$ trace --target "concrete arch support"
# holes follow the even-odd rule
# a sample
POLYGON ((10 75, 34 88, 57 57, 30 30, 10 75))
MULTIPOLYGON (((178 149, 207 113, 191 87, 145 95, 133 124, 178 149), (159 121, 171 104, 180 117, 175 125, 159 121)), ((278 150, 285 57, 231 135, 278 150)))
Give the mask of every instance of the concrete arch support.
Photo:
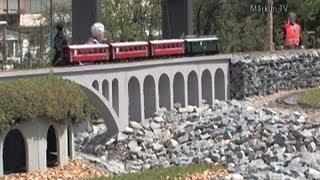
POLYGON ((167 108, 169 110, 171 108, 171 104, 170 97, 171 97, 170 92, 170 81, 168 75, 164 74, 163 74, 160 76, 158 89, 159 93, 159 106, 160 108, 163 107, 167 108))
POLYGON ((173 82, 173 93, 174 103, 181 103, 182 106, 185 106, 185 87, 184 78, 182 74, 182 73, 179 72, 175 74, 173 82))
POLYGON ((119 83, 117 79, 114 79, 112 82, 112 104, 114 109, 118 116, 119 114, 119 83))
POLYGON ((108 80, 103 80, 102 85, 102 93, 105 98, 109 101, 109 96, 110 98, 109 93, 109 84, 108 80))
POLYGON ((135 77, 131 77, 128 84, 129 103, 129 121, 132 121, 141 122, 141 103, 140 88, 140 84, 137 78, 135 77))
POLYGON ((195 71, 191 71, 188 76, 188 104, 191 105, 195 106, 199 106, 199 94, 198 81, 198 77, 195 71))
POLYGON ((99 91, 99 82, 96 80, 95 79, 92 83, 92 87, 96 90, 99 91))
POLYGON ((148 75, 144 80, 143 88, 144 96, 144 113, 145 119, 148 118, 152 117, 156 111, 156 106, 155 89, 155 83, 154 78, 150 75, 148 75))
POLYGON ((219 100, 226 100, 225 97, 226 99, 225 88, 225 78, 223 70, 219 68, 219 69, 216 70, 214 78, 215 96, 215 98, 219 100))
POLYGON ((206 69, 206 70, 203 71, 201 79, 202 89, 202 99, 206 101, 206 103, 212 105, 213 100, 212 93, 212 77, 210 71, 206 69))

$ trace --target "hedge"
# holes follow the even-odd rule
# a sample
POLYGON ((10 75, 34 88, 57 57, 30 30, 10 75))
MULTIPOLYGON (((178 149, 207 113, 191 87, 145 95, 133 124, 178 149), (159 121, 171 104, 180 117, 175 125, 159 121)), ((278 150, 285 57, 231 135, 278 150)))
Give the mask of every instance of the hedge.
POLYGON ((91 108, 88 99, 85 94, 78 85, 70 81, 51 75, 27 79, 18 79, 14 80, 0 81, 0 133, 9 128, 13 124, 25 121, 34 121, 42 119, 55 121, 59 123, 69 123, 67 122, 77 123, 85 119, 90 113, 91 108))

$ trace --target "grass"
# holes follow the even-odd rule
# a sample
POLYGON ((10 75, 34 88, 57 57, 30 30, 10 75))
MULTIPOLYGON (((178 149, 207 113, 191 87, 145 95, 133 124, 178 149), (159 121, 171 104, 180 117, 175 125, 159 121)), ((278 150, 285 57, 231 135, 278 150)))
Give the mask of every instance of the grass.
POLYGON ((108 177, 97 177, 89 178, 86 180, 169 180, 182 179, 186 176, 190 174, 201 172, 206 171, 204 170, 217 171, 225 168, 221 167, 223 166, 219 166, 211 164, 191 164, 193 165, 183 166, 176 166, 167 168, 151 169, 139 172, 133 173, 121 174, 116 176, 108 177))
POLYGON ((304 106, 316 108, 320 108, 320 88, 317 88, 309 90, 308 91, 303 94, 305 95, 302 95, 298 101, 298 103, 304 106))

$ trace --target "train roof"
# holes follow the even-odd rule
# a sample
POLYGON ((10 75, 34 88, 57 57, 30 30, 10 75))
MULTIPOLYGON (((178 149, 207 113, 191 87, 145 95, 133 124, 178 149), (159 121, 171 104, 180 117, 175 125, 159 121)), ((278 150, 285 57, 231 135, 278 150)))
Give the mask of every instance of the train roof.
POLYGON ((162 40, 153 40, 148 42, 158 44, 163 43, 167 43, 180 42, 184 42, 184 40, 182 39, 166 39, 162 40))
POLYGON ((72 49, 80 49, 95 48, 99 47, 104 48, 109 47, 109 45, 107 44, 79 44, 77 45, 69 45, 68 47, 72 49))
POLYGON ((139 45, 148 45, 148 42, 146 41, 139 41, 135 42, 122 42, 110 43, 110 45, 115 46, 124 46, 139 45))
POLYGON ((194 38, 190 38, 184 39, 189 42, 204 41, 218 40, 220 38, 218 38, 214 36, 212 37, 206 37, 194 38))

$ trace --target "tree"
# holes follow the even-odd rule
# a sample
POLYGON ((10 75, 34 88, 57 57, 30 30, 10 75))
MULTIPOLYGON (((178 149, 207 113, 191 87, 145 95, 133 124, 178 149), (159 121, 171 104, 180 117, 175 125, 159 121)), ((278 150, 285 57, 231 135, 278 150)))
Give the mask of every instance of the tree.
POLYGON ((123 0, 103 0, 103 14, 106 26, 108 30, 107 35, 108 41, 112 42, 119 41, 134 41, 152 39, 157 37, 153 36, 158 34, 154 32, 160 32, 161 28, 161 0, 129 0, 131 1, 123 0))

